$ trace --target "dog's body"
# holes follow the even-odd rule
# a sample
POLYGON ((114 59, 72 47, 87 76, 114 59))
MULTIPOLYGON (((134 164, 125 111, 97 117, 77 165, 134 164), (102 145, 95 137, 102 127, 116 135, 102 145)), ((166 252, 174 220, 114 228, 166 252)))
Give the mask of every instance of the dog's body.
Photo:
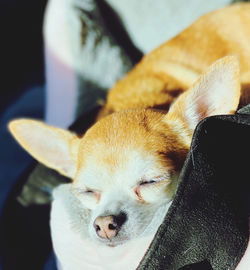
POLYGON ((19 143, 39 161, 65 175, 73 179, 71 199, 72 220, 75 220, 74 213, 82 217, 77 227, 79 233, 84 223, 88 228, 84 236, 107 246, 117 246, 137 238, 154 234, 161 223, 174 196, 178 177, 189 149, 194 128, 202 118, 212 115, 234 113, 239 105, 241 84, 245 84, 250 65, 245 57, 250 58, 250 52, 246 45, 250 38, 250 5, 246 4, 226 8, 204 16, 181 34, 144 58, 140 64, 126 77, 117 83, 109 95, 107 104, 99 115, 99 120, 81 137, 64 130, 48 126, 42 122, 24 119, 12 121, 9 128, 19 143), (203 72, 211 62, 229 53, 238 54, 241 67, 240 73, 237 58, 232 55, 215 62, 199 79, 199 73, 203 72), (232 21, 232 28, 230 33, 227 20, 232 21), (196 82, 189 90, 184 91, 197 78, 196 82), (221 33, 214 28, 221 24, 221 33), (241 25, 242 31, 237 28, 236 21, 241 25), (214 21, 220 17, 220 22, 214 21), (243 21, 249 23, 244 26, 243 21), (236 32, 238 36, 233 40, 236 32), (238 47, 236 51, 236 39, 238 47), (183 92, 178 98, 175 97, 183 92), (167 110, 157 110, 159 108, 167 110))
POLYGON ((227 55, 237 55, 240 62, 240 79, 242 90, 240 105, 242 106, 248 103, 250 99, 250 61, 250 3, 242 3, 223 8, 207 14, 196 21, 190 26, 174 38, 168 41, 152 52, 144 57, 140 63, 130 72, 123 79, 119 80, 109 92, 107 102, 99 117, 114 112, 129 108, 150 107, 167 110, 174 101, 181 93, 190 88, 202 73, 213 63, 217 60, 227 55))

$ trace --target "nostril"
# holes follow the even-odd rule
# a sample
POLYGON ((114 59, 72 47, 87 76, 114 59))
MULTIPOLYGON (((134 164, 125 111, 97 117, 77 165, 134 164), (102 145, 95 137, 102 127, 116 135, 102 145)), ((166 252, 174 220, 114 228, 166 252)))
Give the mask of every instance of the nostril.
POLYGON ((100 226, 96 224, 94 224, 94 227, 96 231, 97 232, 101 230, 100 226))
POLYGON ((115 224, 109 224, 108 227, 110 230, 116 230, 117 229, 117 225, 115 224))

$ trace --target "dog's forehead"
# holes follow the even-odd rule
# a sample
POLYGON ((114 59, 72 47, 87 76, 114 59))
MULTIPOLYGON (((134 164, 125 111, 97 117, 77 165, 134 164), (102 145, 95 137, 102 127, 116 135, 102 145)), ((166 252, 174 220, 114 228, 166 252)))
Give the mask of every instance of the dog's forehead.
POLYGON ((106 159, 109 163, 114 155, 116 158, 119 154, 120 159, 129 151, 134 150, 143 151, 147 148, 147 151, 162 151, 161 147, 165 148, 167 141, 164 133, 167 133, 168 127, 162 120, 165 115, 161 112, 156 112, 144 109, 140 110, 131 110, 115 113, 112 114, 99 121, 88 130, 82 139, 80 145, 78 159, 83 162, 88 155, 98 156, 100 151, 103 160, 106 159))
POLYGON ((90 188, 98 189, 102 189, 109 186, 114 184, 119 186, 124 184, 127 186, 133 186, 139 181, 144 179, 142 178, 148 178, 156 176, 162 173, 163 174, 166 168, 165 168, 158 162, 156 157, 147 153, 143 153, 130 148, 124 149, 118 148, 104 151, 102 147, 100 147, 99 151, 95 152, 94 154, 89 156, 84 159, 84 163, 80 166, 77 174, 76 181, 77 185, 84 185, 90 188))
POLYGON ((131 111, 116 113, 105 118, 97 123, 87 131, 80 144, 78 155, 78 168, 76 182, 85 181, 92 183, 102 181, 126 181, 126 183, 139 181, 144 175, 149 178, 161 173, 162 168, 168 168, 172 167, 172 160, 167 157, 167 152, 173 152, 173 146, 177 145, 175 137, 169 127, 162 120, 164 116, 163 113, 144 110, 136 111, 131 111))

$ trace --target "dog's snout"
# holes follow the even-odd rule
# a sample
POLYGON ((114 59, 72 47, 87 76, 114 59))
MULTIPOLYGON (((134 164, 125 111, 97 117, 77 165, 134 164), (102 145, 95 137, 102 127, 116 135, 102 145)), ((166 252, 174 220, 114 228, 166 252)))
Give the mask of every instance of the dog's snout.
POLYGON ((122 225, 125 223, 126 219, 126 214, 122 212, 122 213, 116 216, 112 215, 108 216, 100 216, 95 219, 94 223, 94 227, 98 236, 101 238, 110 239, 114 238, 118 233, 122 225))

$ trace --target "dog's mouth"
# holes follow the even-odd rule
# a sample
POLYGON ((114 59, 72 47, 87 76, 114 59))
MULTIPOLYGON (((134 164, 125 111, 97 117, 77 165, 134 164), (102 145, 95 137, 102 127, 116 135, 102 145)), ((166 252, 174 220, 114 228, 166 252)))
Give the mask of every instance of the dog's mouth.
POLYGON ((110 247, 116 247, 124 244, 128 242, 129 240, 129 238, 127 237, 120 237, 116 239, 98 239, 100 243, 101 242, 104 245, 110 247))
MULTIPOLYGON (((109 243, 106 245, 110 247, 116 247, 118 245, 113 243, 109 243)), ((118 244, 119 245, 119 244, 118 244)))

